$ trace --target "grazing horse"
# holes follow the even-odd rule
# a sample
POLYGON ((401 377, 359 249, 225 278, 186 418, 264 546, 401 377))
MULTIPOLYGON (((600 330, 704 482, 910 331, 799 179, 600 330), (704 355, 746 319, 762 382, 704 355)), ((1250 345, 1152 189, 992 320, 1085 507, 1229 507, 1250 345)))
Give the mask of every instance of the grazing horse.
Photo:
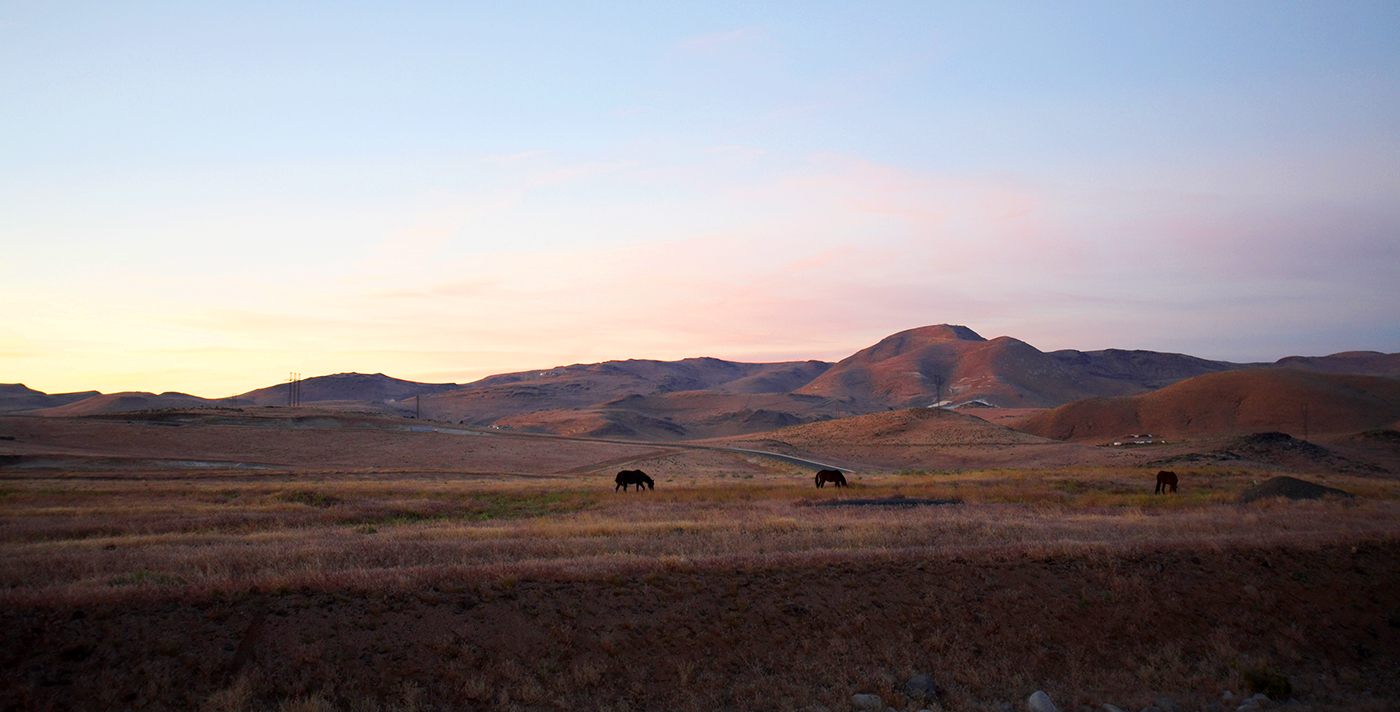
POLYGON ((1178 477, 1175 472, 1167 471, 1159 471, 1156 477, 1156 487, 1153 494, 1166 494, 1169 489, 1171 493, 1176 493, 1178 488, 1178 477))
POLYGON ((838 487, 849 486, 842 472, 838 470, 824 469, 816 473, 815 478, 815 483, 817 488, 822 488, 826 482, 832 482, 838 487))
POLYGON ((654 480, 640 470, 624 470, 617 473, 615 480, 616 484, 615 493, 619 487, 626 493, 628 485, 636 485, 636 491, 641 492, 644 487, 654 490, 654 480))

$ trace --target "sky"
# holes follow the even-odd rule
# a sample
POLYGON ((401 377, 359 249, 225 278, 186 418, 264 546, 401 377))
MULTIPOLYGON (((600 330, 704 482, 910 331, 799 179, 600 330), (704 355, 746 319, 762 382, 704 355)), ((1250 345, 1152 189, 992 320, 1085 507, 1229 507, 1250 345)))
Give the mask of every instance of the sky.
POLYGON ((617 359, 839 360, 895 332, 933 323, 964 324, 986 337, 1013 336, 1041 349, 1149 349, 1244 362, 1400 346, 1400 2, 1098 2, 672 3, 65 2, 0 0, 0 380, 48 392, 140 390, 224 397, 288 379, 351 371, 433 382, 468 382, 491 374, 617 359))

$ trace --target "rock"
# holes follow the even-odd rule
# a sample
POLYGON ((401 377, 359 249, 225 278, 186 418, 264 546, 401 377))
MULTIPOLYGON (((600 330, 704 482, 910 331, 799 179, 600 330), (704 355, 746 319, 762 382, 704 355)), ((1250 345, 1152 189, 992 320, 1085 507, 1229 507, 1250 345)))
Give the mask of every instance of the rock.
POLYGON ((1139 711, 1142 712, 1163 712, 1160 707, 1154 706, 1148 706, 1139 711))
POLYGON ((870 712, 883 712, 887 707, 884 701, 878 694, 852 694, 851 702, 855 709, 870 712))
POLYGON ((1291 698, 1283 705, 1286 707, 1303 707, 1302 703, 1295 698, 1291 698))
POLYGON ((936 686, 931 676, 924 674, 914 676, 907 681, 904 687, 904 694, 916 701, 934 701, 937 696, 936 686))
POLYGON ((1263 709, 1269 706, 1272 701, 1266 695, 1259 693, 1247 699, 1235 710, 1238 712, 1250 712, 1263 709))
POLYGON ((1179 709, 1175 702, 1169 698, 1157 698, 1153 704, 1165 712, 1179 712, 1179 709))
POLYGON ((1029 712, 1059 712, 1059 709, 1054 704, 1046 693, 1038 690, 1029 697, 1027 703, 1027 708, 1029 712))
POLYGON ((1104 703, 1100 708, 1105 712, 1124 712, 1122 709, 1112 704, 1104 703))
POLYGON ((1216 702, 1210 702, 1205 705, 1202 712, 1223 712, 1224 709, 1220 703, 1216 702))

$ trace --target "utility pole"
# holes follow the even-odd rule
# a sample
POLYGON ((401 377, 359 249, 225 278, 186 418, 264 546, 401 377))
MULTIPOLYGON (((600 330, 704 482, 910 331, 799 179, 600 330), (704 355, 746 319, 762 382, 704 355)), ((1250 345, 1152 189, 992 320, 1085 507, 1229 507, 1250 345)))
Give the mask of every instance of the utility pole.
POLYGON ((942 400, 941 395, 941 387, 944 381, 944 377, 940 374, 935 374, 932 379, 936 387, 936 398, 935 407, 941 407, 942 400))
POLYGON ((1303 440, 1308 441, 1308 417, 1309 413, 1308 408, 1308 404, 1305 402, 1302 406, 1302 413, 1304 437, 1303 440))
POLYGON ((421 395, 415 395, 415 419, 421 419, 421 395))

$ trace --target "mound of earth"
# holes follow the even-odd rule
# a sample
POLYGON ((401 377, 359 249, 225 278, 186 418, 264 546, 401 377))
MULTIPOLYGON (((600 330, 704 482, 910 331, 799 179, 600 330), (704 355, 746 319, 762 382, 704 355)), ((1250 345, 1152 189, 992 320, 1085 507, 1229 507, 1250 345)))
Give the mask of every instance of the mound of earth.
POLYGON ((1337 472, 1370 472, 1378 469, 1373 466, 1352 461, 1322 446, 1296 439, 1285 433, 1271 431, 1238 437, 1230 445, 1223 449, 1223 454, 1236 455, 1242 458, 1303 471, 1320 469, 1337 472))
POLYGON ((1347 498, 1353 498, 1352 494, 1342 490, 1287 476, 1279 476, 1270 479, 1244 492, 1239 501, 1246 503, 1273 497, 1284 497, 1292 500, 1319 499, 1328 496, 1347 498))
POLYGON ((1353 460, 1325 447, 1295 438, 1285 433, 1270 431, 1236 437, 1230 440, 1222 447, 1206 452, 1188 453, 1154 461, 1149 464, 1162 466, 1186 464, 1203 465, 1233 463, 1244 461, 1258 463, 1300 472, 1322 471, 1367 474, 1384 471, 1375 465, 1353 460))

